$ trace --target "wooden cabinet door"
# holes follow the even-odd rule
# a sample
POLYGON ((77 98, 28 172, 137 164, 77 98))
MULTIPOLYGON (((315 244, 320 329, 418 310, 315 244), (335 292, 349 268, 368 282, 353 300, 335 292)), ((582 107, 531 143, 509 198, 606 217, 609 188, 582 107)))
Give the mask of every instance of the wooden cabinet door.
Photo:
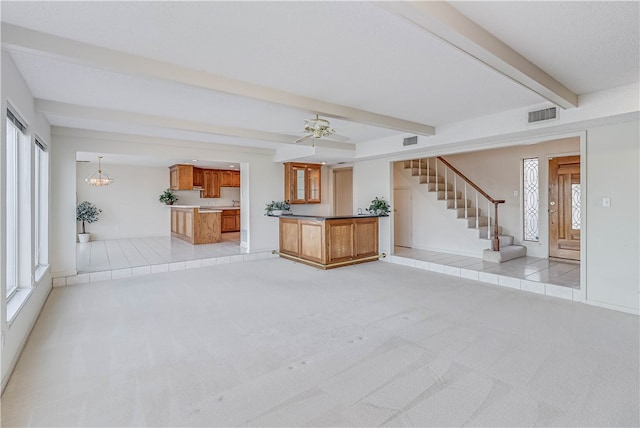
POLYGON ((220 192, 219 175, 217 171, 211 170, 204 170, 204 188, 201 192, 201 198, 220 198, 220 192))
POLYGON ((170 167, 170 188, 173 190, 193 190, 193 165, 186 165, 178 164, 170 167))
POLYGON ((291 182, 289 199, 291 204, 302 204, 306 203, 306 167, 302 166, 292 165, 290 171, 291 182))
POLYGON ((222 223, 221 228, 223 233, 224 232, 231 232, 236 231, 236 219, 235 214, 231 213, 232 214, 228 214, 228 213, 223 211, 221 219, 222 223))
POLYGON ((232 185, 232 171, 221 170, 220 172, 219 170, 220 180, 220 186, 223 187, 231 187, 232 185))
POLYGON ((291 204, 296 204, 321 203, 321 164, 290 163, 285 163, 285 199, 291 204))
POLYGON ((194 168, 193 171, 193 186, 196 187, 202 187, 204 182, 204 172, 202 169, 198 168, 194 168))
POLYGON ((240 171, 233 171, 232 174, 232 182, 231 186, 234 187, 240 187, 240 171))
POLYGON ((333 220, 329 222, 326 222, 326 231, 327 235, 326 240, 327 244, 327 263, 334 263, 336 262, 352 260, 355 256, 354 249, 355 245, 354 232, 354 225, 352 219, 347 219, 343 220, 333 220))
POLYGON ((378 255, 378 218, 371 218, 369 219, 362 219, 354 220, 354 249, 355 257, 359 258, 378 255))
POLYGON ((179 181, 178 176, 178 166, 176 165, 171 167, 170 168, 170 189, 174 190, 178 190, 179 181))
POLYGON ((321 203, 321 165, 314 165, 307 167, 307 186, 306 184, 307 192, 306 203, 321 203))
POLYGON ((177 223, 178 219, 177 220, 178 215, 177 211, 173 209, 171 209, 171 232, 173 233, 177 233, 178 229, 177 223))

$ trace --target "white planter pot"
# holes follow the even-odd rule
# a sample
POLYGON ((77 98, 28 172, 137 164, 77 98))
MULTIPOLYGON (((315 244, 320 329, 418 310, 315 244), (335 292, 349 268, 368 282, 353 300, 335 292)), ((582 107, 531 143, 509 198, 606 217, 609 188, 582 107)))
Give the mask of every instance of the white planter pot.
POLYGON ((277 216, 281 216, 283 214, 283 210, 273 210, 272 212, 271 210, 271 215, 277 216))
POLYGON ((90 233, 80 233, 78 234, 79 242, 82 243, 86 243, 90 241, 90 233))

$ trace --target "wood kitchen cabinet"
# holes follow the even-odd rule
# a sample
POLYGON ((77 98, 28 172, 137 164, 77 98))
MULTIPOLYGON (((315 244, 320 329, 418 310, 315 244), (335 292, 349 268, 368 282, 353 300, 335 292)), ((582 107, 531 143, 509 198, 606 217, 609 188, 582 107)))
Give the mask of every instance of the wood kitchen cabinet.
POLYGON ((321 202, 321 164, 314 164, 289 162, 284 164, 285 172, 285 199, 291 204, 309 204, 321 202))
POLYGON ((193 169, 193 187, 203 187, 204 185, 204 173, 203 169, 195 167, 193 169))
POLYGON ((221 236, 221 212, 218 210, 202 211, 197 208, 181 208, 171 207, 171 233, 173 237, 180 239, 194 245, 214 243, 220 242, 221 236))
POLYGON ((280 257, 286 258, 311 265, 323 269, 327 269, 378 260, 378 218, 369 216, 324 217, 287 215, 279 218, 280 257))
POLYGON ((222 232, 236 232, 240 230, 240 210, 223 210, 221 219, 222 227, 222 232))
POLYGON ((220 187, 240 187, 240 172, 231 170, 220 170, 220 187))
POLYGON ((215 170, 209 170, 205 169, 203 172, 203 185, 204 189, 200 191, 200 198, 220 198, 220 185, 219 172, 215 170))
POLYGON ((170 190, 192 190, 194 185, 193 181, 194 169, 192 165, 178 164, 170 167, 170 190))

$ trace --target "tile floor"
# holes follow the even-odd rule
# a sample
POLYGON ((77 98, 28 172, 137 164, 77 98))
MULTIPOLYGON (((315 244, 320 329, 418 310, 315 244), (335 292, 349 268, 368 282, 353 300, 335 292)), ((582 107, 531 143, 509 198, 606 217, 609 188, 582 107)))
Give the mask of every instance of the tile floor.
POLYGON ((580 264, 527 256, 517 259, 502 263, 485 262, 482 259, 403 247, 395 247, 394 256, 412 259, 457 268, 488 274, 498 275, 538 283, 547 283, 560 286, 569 287, 573 289, 580 289, 580 264))
POLYGON ((78 273, 86 273, 124 269, 211 258, 237 255, 247 253, 240 245, 239 232, 222 233, 222 241, 215 244, 192 245, 179 239, 168 236, 164 237, 159 237, 101 240, 77 244, 77 267, 78 273))

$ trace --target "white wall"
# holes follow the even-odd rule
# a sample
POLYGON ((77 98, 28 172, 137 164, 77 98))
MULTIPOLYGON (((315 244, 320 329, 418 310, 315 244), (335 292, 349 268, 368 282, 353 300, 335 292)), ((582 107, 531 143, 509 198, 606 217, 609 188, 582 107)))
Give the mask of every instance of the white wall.
MULTIPOLYGON (((205 205, 223 207, 228 207, 233 206, 233 200, 240 201, 240 188, 236 187, 221 187, 220 192, 220 198, 200 198, 200 190, 189 190, 177 191, 173 192, 179 197, 177 204, 198 205, 205 205)), ((168 171, 167 176, 168 178, 168 171)))
MULTIPOLYGON (((51 275, 49 269, 40 280, 32 285, 31 293, 10 325, 7 320, 5 248, 6 224, 6 204, 2 203, 0 207, 0 227, 3 245, 0 245, 0 318, 1 351, 0 355, 1 365, 2 387, 4 387, 32 328, 51 289, 51 275)), ((33 139, 34 132, 52 147, 49 124, 43 116, 35 111, 33 98, 28 87, 19 72, 11 57, 7 52, 3 51, 1 64, 2 92, 1 119, 2 123, 0 159, 0 183, 6 183, 4 166, 6 157, 6 111, 8 102, 28 124, 27 134, 33 139)), ((5 201, 6 192, 4 184, 0 186, 0 200, 5 201)))
MULTIPOLYGON (((77 202, 88 201, 96 205, 102 212, 99 217, 99 221, 86 225, 86 231, 92 234, 92 240, 158 236, 170 236, 170 208, 158 201, 158 197, 169 185, 169 169, 164 167, 147 167, 123 165, 103 164, 101 169, 115 180, 110 186, 96 187, 86 184, 85 179, 98 169, 98 161, 89 163, 77 163, 76 176, 76 182, 77 202)), ((81 223, 77 222, 77 230, 81 233, 81 223)))
MULTIPOLYGON (((51 204, 52 245, 51 258, 52 273, 54 277, 72 275, 76 273, 75 251, 77 223, 74 216, 76 201, 76 152, 111 153, 147 156, 152 153, 156 156, 167 159, 184 158, 195 158, 210 161, 239 162, 248 169, 247 174, 241 176, 242 182, 242 191, 247 193, 240 198, 248 200, 243 205, 244 210, 249 209, 248 221, 242 220, 242 234, 251 234, 247 246, 250 251, 274 249, 278 246, 278 223, 272 218, 263 216, 263 206, 268 201, 282 198, 283 186, 283 174, 282 165, 272 162, 273 153, 265 151, 254 153, 241 149, 235 150, 231 147, 202 143, 195 143, 157 138, 132 136, 75 130, 54 127, 51 132, 55 147, 51 154, 52 172, 52 192, 56 195, 51 204)), ((159 192, 168 186, 168 182, 153 191, 156 202, 159 192)))
POLYGON ((640 295, 639 251, 640 221, 639 187, 640 181, 640 121, 631 122, 587 129, 587 237, 586 269, 587 273, 587 301, 614 307, 619 307, 638 312, 640 295), (602 197, 610 197, 611 205, 608 209, 602 206, 602 197))
MULTIPOLYGON (((379 159, 375 160, 363 161, 354 164, 353 169, 353 204, 356 211, 361 208, 363 212, 370 206, 371 202, 375 197, 379 197, 391 203, 391 211, 393 211, 391 180, 391 173, 392 165, 390 161, 385 159, 379 159)), ((391 228, 393 217, 379 217, 379 253, 391 254, 391 228)))

